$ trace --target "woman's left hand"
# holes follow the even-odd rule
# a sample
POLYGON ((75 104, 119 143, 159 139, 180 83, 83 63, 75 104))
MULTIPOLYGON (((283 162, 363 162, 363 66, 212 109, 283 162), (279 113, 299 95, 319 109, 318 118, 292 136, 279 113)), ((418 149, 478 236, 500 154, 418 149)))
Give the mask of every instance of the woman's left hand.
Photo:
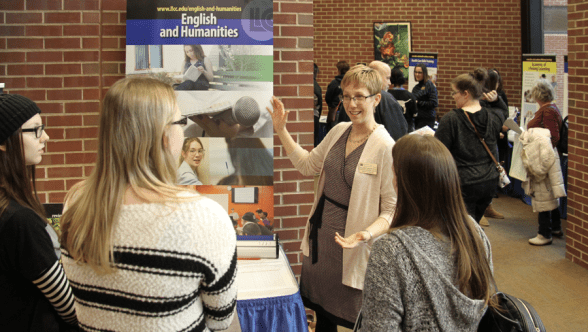
POLYGON ((364 231, 360 231, 346 238, 341 237, 336 231, 335 240, 335 241, 345 249, 349 249, 357 247, 361 242, 365 242, 369 240, 370 240, 370 236, 368 232, 364 231))
POLYGON ((202 73, 205 71, 204 67, 200 66, 198 66, 197 69, 202 73))

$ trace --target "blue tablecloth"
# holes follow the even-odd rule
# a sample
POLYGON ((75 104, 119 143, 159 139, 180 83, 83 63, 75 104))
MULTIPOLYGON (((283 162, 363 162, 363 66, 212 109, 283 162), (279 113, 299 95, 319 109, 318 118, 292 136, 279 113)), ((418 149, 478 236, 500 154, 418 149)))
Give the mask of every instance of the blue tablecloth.
POLYGON ((308 331, 306 315, 299 291, 297 293, 287 296, 237 301, 237 310, 242 332, 295 332, 308 331))

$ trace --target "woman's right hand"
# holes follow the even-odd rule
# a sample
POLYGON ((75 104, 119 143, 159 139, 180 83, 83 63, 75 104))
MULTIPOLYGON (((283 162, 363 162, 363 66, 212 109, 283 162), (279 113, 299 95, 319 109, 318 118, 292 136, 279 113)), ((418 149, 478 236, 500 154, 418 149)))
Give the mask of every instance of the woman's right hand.
POLYGON ((273 111, 268 107, 266 107, 272 118, 274 130, 278 133, 285 129, 285 125, 286 125, 289 112, 285 110, 284 105, 279 99, 274 96, 273 95, 270 101, 273 111))

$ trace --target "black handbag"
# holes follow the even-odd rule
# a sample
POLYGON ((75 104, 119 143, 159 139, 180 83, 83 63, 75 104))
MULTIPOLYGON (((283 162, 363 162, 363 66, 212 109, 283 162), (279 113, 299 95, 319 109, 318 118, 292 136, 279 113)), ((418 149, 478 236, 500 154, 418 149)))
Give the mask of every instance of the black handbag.
POLYGON ((533 307, 526 301, 504 293, 498 292, 491 297, 498 299, 499 309, 489 307, 483 316, 478 328, 477 332, 525 332, 529 331, 536 332, 545 332, 546 330, 539 316, 533 307))

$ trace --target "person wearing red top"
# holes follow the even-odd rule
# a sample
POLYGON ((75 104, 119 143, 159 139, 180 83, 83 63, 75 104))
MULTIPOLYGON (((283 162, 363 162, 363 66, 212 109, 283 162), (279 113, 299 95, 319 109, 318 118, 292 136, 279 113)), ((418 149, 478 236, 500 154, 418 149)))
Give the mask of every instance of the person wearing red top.
MULTIPOLYGON (((554 101, 555 93, 550 83, 546 80, 539 80, 530 93, 531 96, 540 107, 531 121, 527 124, 527 129, 534 128, 542 128, 549 129, 551 134, 551 144, 555 148, 560 138, 560 130, 563 120, 560 112, 554 101)), ((562 237, 563 233, 561 228, 561 224, 559 208, 555 208, 554 210, 550 211, 539 212, 538 220, 539 222, 539 230, 537 236, 529 240, 529 243, 533 245, 546 245, 552 243, 552 236, 562 237)))

